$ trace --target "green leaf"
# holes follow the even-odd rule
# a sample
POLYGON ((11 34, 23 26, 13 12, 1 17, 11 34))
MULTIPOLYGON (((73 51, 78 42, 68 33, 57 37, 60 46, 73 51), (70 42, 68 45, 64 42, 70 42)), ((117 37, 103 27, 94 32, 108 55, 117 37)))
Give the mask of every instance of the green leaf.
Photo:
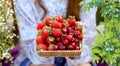
POLYGON ((86 4, 86 3, 82 1, 78 4, 81 6, 85 4, 86 4))
POLYGON ((95 46, 90 48, 92 49, 92 53, 97 54, 101 53, 102 52, 101 49, 95 46))
POLYGON ((120 66, 120 63, 117 65, 120 66))
POLYGON ((102 57, 103 57, 107 54, 105 50, 101 51, 102 52, 98 54, 102 57))
POLYGON ((98 34, 100 35, 97 35, 94 42, 99 46, 104 46, 102 44, 104 43, 105 39, 103 36, 104 35, 98 34))
POLYGON ((93 57, 92 58, 93 62, 97 62, 98 63, 100 59, 100 57, 96 55, 92 55, 93 57))
MULTIPOLYGON (((119 54, 120 54, 120 49, 115 49, 115 54, 119 54)), ((120 56, 120 55, 119 55, 119 56, 120 56)))

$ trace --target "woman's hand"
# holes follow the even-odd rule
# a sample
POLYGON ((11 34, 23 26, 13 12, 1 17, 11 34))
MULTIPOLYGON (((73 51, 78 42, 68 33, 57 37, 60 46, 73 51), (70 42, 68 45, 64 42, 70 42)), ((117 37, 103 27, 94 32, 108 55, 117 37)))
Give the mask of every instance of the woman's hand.
POLYGON ((69 57, 70 59, 74 59, 76 57, 69 57))
POLYGON ((79 66, 91 66, 91 64, 89 63, 86 63, 82 64, 77 65, 79 66))
POLYGON ((56 66, 53 64, 40 64, 36 65, 32 63, 30 63, 30 66, 56 66))

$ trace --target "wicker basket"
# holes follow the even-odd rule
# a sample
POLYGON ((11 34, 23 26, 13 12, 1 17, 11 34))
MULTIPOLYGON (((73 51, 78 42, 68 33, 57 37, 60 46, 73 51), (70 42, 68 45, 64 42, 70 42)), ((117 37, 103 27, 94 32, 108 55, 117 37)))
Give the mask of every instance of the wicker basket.
MULTIPOLYGON (((52 51, 48 50, 50 51, 44 50, 39 50, 39 47, 37 46, 36 45, 35 49, 39 56, 46 57, 75 57, 80 56, 82 51, 84 47, 84 37, 83 39, 80 43, 80 45, 81 49, 79 50, 50 50, 52 51)), ((83 34, 83 36, 84 36, 84 35, 83 34)))
POLYGON ((83 43, 84 45, 83 41, 81 45, 81 50, 60 50, 54 51, 56 50, 48 51, 42 50, 38 50, 38 48, 36 49, 36 53, 37 52, 39 56, 46 57, 54 56, 55 57, 75 57, 80 56, 83 49, 83 43))

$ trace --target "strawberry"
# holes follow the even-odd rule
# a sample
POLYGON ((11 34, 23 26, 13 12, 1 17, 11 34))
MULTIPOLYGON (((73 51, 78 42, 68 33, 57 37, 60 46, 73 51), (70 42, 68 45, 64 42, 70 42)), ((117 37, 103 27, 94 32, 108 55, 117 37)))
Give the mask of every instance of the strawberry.
POLYGON ((63 28, 62 31, 62 33, 65 33, 63 34, 67 33, 67 29, 65 28, 63 28))
POLYGON ((58 50, 59 49, 58 45, 54 45, 53 48, 54 50, 58 50))
POLYGON ((63 20, 62 25, 65 27, 69 27, 69 25, 68 20, 63 20))
POLYGON ((69 44, 69 42, 66 38, 63 42, 63 45, 68 46, 69 44))
POLYGON ((61 23, 63 22, 62 16, 58 15, 57 14, 57 19, 56 20, 61 23))
POLYGON ((76 47, 76 43, 74 42, 72 42, 71 45, 75 48, 76 47))
POLYGON ((68 18, 68 24, 69 22, 70 26, 74 26, 75 28, 76 24, 76 20, 73 18, 68 18))
POLYGON ((61 28, 62 26, 62 24, 55 20, 52 22, 52 28, 61 28))
POLYGON ((58 46, 63 45, 62 42, 58 42, 57 44, 58 46))
POLYGON ((53 50, 53 48, 54 44, 50 44, 48 48, 48 50, 53 50))
POLYGON ((48 37, 49 36, 49 32, 45 29, 42 29, 42 38, 44 39, 48 37))
POLYGON ((78 36, 81 41, 83 39, 83 35, 81 34, 78 36))
POLYGON ((72 35, 67 35, 67 40, 72 41, 73 37, 72 35))
POLYGON ((66 48, 66 46, 62 45, 60 45, 59 48, 61 50, 65 50, 66 48))
POLYGON ((76 41, 75 40, 74 36, 72 39, 72 42, 76 41))
POLYGON ((45 43, 48 44, 52 44, 50 43, 54 42, 55 38, 54 40, 54 37, 48 36, 50 37, 46 38, 45 43))
POLYGON ((37 27, 37 31, 38 30, 42 29, 45 25, 44 22, 40 21, 37 25, 36 29, 37 27))
POLYGON ((57 42, 60 42, 61 40, 61 38, 59 37, 57 37, 55 38, 57 42))
POLYGON ((40 36, 36 38, 36 42, 38 45, 44 43, 44 41, 40 36))
POLYGON ((52 18, 52 16, 48 16, 46 19, 45 25, 46 24, 48 26, 50 26, 50 21, 52 18))
POLYGON ((45 42, 46 44, 50 44, 51 43, 49 39, 47 38, 46 37, 45 42))
POLYGON ((71 45, 69 45, 68 48, 69 50, 73 50, 74 47, 71 45))
POLYGON ((75 30, 74 33, 74 37, 78 37, 78 36, 80 33, 80 31, 75 30))
POLYGON ((61 35, 61 33, 60 29, 54 28, 53 27, 52 34, 53 36, 57 37, 61 35))
POLYGON ((73 31, 71 27, 67 27, 68 34, 69 33, 73 31))
POLYGON ((76 38, 74 42, 77 43, 80 41, 77 39, 76 38))
POLYGON ((76 46, 76 50, 80 50, 80 46, 76 46))
POLYGON ((62 39, 66 39, 67 35, 68 34, 62 34, 62 39))
POLYGON ((43 50, 47 50, 48 48, 46 44, 39 44, 39 45, 42 51, 43 50))

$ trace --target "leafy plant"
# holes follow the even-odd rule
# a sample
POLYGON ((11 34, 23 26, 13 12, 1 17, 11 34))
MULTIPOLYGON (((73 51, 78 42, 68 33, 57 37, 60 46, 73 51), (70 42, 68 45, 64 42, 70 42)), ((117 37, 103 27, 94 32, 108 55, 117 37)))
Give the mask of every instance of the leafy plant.
POLYGON ((103 20, 108 20, 109 21, 111 19, 115 19, 113 18, 118 19, 120 20, 120 1, 118 0, 89 0, 91 1, 87 3, 83 2, 79 3, 82 5, 82 4, 86 4, 85 9, 84 7, 84 11, 88 11, 89 9, 93 7, 97 7, 98 9, 99 10, 100 10, 101 15, 98 16, 101 16, 105 19, 103 20))
POLYGON ((14 19, 13 15, 14 13, 12 9, 11 8, 12 4, 13 5, 10 0, 0 0, 0 60, 4 59, 5 58, 8 60, 12 61, 12 57, 10 53, 9 54, 9 50, 13 48, 15 44, 13 43, 15 43, 13 38, 18 36, 14 33, 15 27, 12 23, 13 23, 14 19))
POLYGON ((99 33, 96 37, 95 40, 96 46, 92 46, 91 48, 93 56, 93 61, 97 61, 97 62, 102 59, 103 63, 105 60, 105 62, 110 63, 115 63, 117 58, 120 57, 120 22, 118 20, 112 19, 112 20, 106 23, 102 23, 105 25, 105 29, 103 33, 99 33))
POLYGON ((104 61, 108 63, 108 64, 112 64, 112 66, 119 66, 120 64, 120 59, 119 61, 120 57, 120 0, 90 0, 90 2, 86 3, 85 2, 81 2, 80 5, 85 4, 86 4, 86 5, 83 10, 86 11, 87 11, 91 8, 93 7, 97 7, 98 9, 99 15, 97 14, 99 17, 102 17, 102 19, 98 18, 96 19, 100 21, 98 22, 102 22, 100 23, 106 27, 104 27, 104 31, 103 33, 99 33, 102 31, 97 30, 98 33, 95 39, 96 46, 95 44, 95 46, 91 46, 92 53, 93 59, 94 62, 98 62, 98 61, 102 60, 103 63, 104 61))

